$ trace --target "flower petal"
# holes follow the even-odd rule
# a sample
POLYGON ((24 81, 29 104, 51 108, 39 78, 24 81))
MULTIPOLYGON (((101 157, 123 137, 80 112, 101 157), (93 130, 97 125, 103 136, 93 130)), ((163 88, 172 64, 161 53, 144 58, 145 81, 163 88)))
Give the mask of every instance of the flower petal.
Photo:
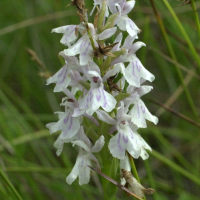
POLYGON ((142 86, 136 90, 138 95, 141 97, 142 96, 145 94, 149 93, 153 88, 152 86, 142 85, 144 86, 142 86))
POLYGON ((61 156, 59 155, 61 154, 63 149, 64 143, 69 143, 75 139, 77 137, 74 136, 73 138, 69 139, 63 139, 59 136, 56 141, 55 140, 54 147, 58 150, 56 152, 57 156, 61 156))
POLYGON ((99 109, 96 111, 98 119, 112 125, 116 125, 116 121, 108 115, 109 114, 104 111, 99 109))
POLYGON ((147 70, 144 67, 140 61, 137 57, 133 55, 132 57, 132 61, 129 64, 125 70, 125 77, 129 84, 136 87, 140 87, 140 79, 143 78, 151 82, 155 79, 154 75, 152 74, 147 70))
POLYGON ((107 81, 109 77, 113 76, 120 72, 121 68, 121 65, 120 64, 116 64, 113 69, 109 70, 104 76, 103 78, 103 82, 107 81))
POLYGON ((126 29, 130 36, 132 37, 138 34, 139 32, 140 34, 140 30, 130 18, 126 17, 125 19, 126 23, 126 29))
POLYGON ((70 186, 78 176, 79 174, 79 169, 80 171, 79 167, 79 163, 80 161, 78 160, 82 158, 78 157, 77 158, 75 165, 72 170, 70 174, 67 176, 66 181, 70 186))
POLYGON ((80 124, 78 119, 72 117, 72 110, 70 109, 68 109, 65 113, 59 120, 59 121, 55 123, 51 123, 46 125, 50 130, 50 133, 55 132, 59 130, 62 130, 62 132, 60 136, 63 139, 69 139, 73 137, 78 131, 80 127, 80 124))
POLYGON ((142 42, 138 41, 139 42, 136 42, 130 46, 129 54, 130 53, 131 54, 135 54, 135 52, 143 46, 146 46, 146 44, 142 42))
POLYGON ((132 1, 128 1, 124 4, 122 14, 128 14, 133 8, 135 4, 135 0, 130 0, 132 1))
POLYGON ((71 45, 70 43, 74 42, 77 38, 78 36, 76 34, 76 27, 78 26, 74 25, 67 25, 69 26, 64 26, 56 28, 53 29, 52 32, 61 33, 63 33, 63 36, 61 40, 60 41, 62 44, 70 46, 71 45))
POLYGON ((114 28, 110 28, 105 30, 101 33, 98 35, 99 40, 104 40, 111 37, 113 35, 114 35, 117 29, 116 27, 112 27, 114 28))
POLYGON ((135 34, 132 38, 129 34, 126 38, 122 47, 123 48, 129 49, 133 42, 136 38, 136 36, 135 34))
POLYGON ((83 142, 85 141, 78 140, 74 140, 76 141, 72 141, 73 146, 76 145, 77 145, 83 149, 87 152, 91 151, 89 150, 91 149, 87 146, 88 145, 83 142))
POLYGON ((101 170, 101 168, 99 163, 96 157, 92 154, 90 154, 90 159, 95 166, 98 170, 101 170))
POLYGON ((87 65, 89 61, 93 60, 92 59, 93 51, 91 46, 89 42, 86 47, 84 52, 80 54, 80 65, 87 65))
POLYGON ((104 90, 102 88, 101 91, 103 99, 101 106, 105 111, 110 112, 115 108, 117 102, 113 96, 104 90))
POLYGON ((80 151, 78 156, 74 167, 71 172, 66 179, 67 183, 71 185, 74 180, 79 176, 79 183, 80 185, 85 184, 87 184, 89 182, 90 178, 90 168, 87 166, 90 165, 90 161, 88 160, 88 156, 83 153, 85 152, 81 151, 80 151))
POLYGON ((125 158, 122 160, 120 160, 120 169, 123 169, 127 171, 131 171, 131 168, 128 156, 127 157, 127 153, 126 152, 125 158))
POLYGON ((89 182, 90 178, 91 170, 88 166, 89 164, 89 166, 91 165, 91 161, 86 157, 84 158, 82 158, 81 163, 79 165, 80 169, 79 174, 79 183, 80 185, 85 184, 87 184, 89 182))
POLYGON ((122 159, 122 161, 125 157, 125 155, 126 147, 128 142, 128 138, 124 132, 118 132, 117 134, 110 139, 108 147, 110 151, 110 153, 114 156, 112 157, 117 157, 118 159, 122 159))
POLYGON ((144 128, 148 127, 147 126, 146 122, 145 118, 146 119, 153 122, 155 124, 159 123, 158 122, 158 118, 154 116, 150 113, 142 100, 138 99, 137 103, 134 106, 131 110, 130 113, 131 117, 131 121, 139 127, 144 128))
POLYGON ((99 124, 97 120, 92 116, 91 116, 86 113, 82 115, 84 116, 91 120, 95 125, 99 126, 99 124))
POLYGON ((115 21, 115 25, 116 23, 117 25, 118 26, 120 30, 126 31, 126 18, 122 17, 123 16, 118 16, 115 21))
POLYGON ((68 65, 64 65, 55 75, 47 79, 47 85, 49 85, 51 83, 56 83, 56 85, 54 89, 54 92, 58 92, 63 91, 63 88, 67 88, 71 80, 70 73, 70 69, 66 66, 68 65))
POLYGON ((90 97, 86 99, 90 100, 87 102, 89 103, 88 108, 86 111, 87 114, 89 115, 93 115, 94 112, 100 107, 102 99, 101 95, 101 91, 98 87, 98 89, 93 89, 89 91, 89 95, 87 96, 90 97))
POLYGON ((101 151, 101 150, 103 147, 105 143, 105 140, 103 135, 101 136, 100 137, 97 141, 96 141, 94 146, 91 148, 91 152, 96 153, 100 151, 101 151))

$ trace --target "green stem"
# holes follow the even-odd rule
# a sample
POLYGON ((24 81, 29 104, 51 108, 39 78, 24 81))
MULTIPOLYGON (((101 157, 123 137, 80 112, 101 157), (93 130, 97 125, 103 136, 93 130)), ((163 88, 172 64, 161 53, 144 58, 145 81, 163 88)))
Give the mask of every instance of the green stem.
POLYGON ((198 15, 195 2, 194 0, 191 0, 191 6, 193 10, 195 17, 195 19, 196 23, 199 36, 200 38, 200 24, 198 15))
POLYGON ((9 180, 5 174, 0 167, 0 175, 10 189, 13 193, 15 195, 16 199, 21 200, 22 200, 21 196, 19 194, 12 184, 9 180))
MULTIPOLYGON (((134 160, 132 156, 127 152, 129 159, 129 161, 131 165, 132 172, 134 176, 137 180, 140 184, 141 183, 138 175, 137 170, 135 166, 134 160)), ((145 196, 144 195, 143 199, 146 200, 145 196)))

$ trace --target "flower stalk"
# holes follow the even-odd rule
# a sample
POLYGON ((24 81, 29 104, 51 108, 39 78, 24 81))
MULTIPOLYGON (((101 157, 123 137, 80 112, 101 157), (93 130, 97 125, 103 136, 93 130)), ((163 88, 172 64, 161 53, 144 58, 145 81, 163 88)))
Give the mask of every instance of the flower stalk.
MULTIPOLYGON (((139 36, 140 30, 128 16, 128 14, 133 8, 135 4, 134 0, 127 1, 125 0, 94 0, 94 6, 91 15, 96 7, 98 11, 95 15, 94 24, 88 22, 87 14, 84 1, 80 0, 73 0, 71 4, 77 7, 81 22, 79 25, 69 25, 53 29, 52 32, 60 33, 64 34, 60 42, 68 47, 59 54, 65 60, 65 65, 53 76, 47 80, 47 84, 55 83, 54 92, 63 92, 64 96, 60 105, 64 108, 64 112, 57 112, 59 121, 46 124, 51 133, 58 131, 61 132, 54 145, 57 150, 56 154, 59 156, 62 152, 65 145, 68 143, 78 147, 78 155, 74 167, 66 180, 68 184, 72 184, 78 177, 80 185, 89 183, 91 173, 91 165, 95 166, 96 172, 101 170, 107 175, 120 181, 120 176, 125 184, 125 187, 133 181, 137 186, 130 194, 135 193, 139 194, 138 199, 143 196, 144 190, 151 194, 135 179, 139 179, 133 160, 140 157, 144 160, 149 157, 146 150, 152 150, 142 137, 138 132, 138 128, 147 128, 146 119, 157 125, 158 119, 150 113, 142 100, 142 96, 150 92, 153 87, 143 84, 147 81, 152 82, 155 77, 142 64, 136 54, 137 50, 146 45, 142 42, 138 41, 134 42, 139 36), (136 178, 128 179, 124 179, 122 172, 128 172, 125 174, 131 174, 130 162, 132 167, 132 172, 136 178), (123 40, 124 32, 128 32, 128 36, 123 40), (99 152, 101 158, 99 162, 96 156, 99 152), (110 44, 110 37, 114 38, 114 43, 110 44)), ((116 194, 116 188, 109 190, 112 186, 102 178, 105 199, 109 199, 116 194)))

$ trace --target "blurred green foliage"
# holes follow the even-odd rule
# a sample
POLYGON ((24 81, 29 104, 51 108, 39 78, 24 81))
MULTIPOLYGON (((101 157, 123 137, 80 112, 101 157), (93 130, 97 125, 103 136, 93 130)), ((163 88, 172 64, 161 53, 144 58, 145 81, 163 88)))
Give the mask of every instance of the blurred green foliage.
MULTIPOLYGON (((102 199, 103 196, 98 177, 95 173, 89 185, 79 186, 77 180, 70 186, 64 181, 74 165, 77 154, 76 148, 68 144, 64 146, 64 151, 60 157, 56 156, 53 144, 57 135, 50 135, 44 124, 58 120, 52 112, 63 110, 59 106, 63 94, 53 94, 53 84, 47 87, 44 78, 38 75, 43 72, 36 62, 32 60, 26 49, 29 48, 33 50, 46 68, 53 75, 62 65, 57 53, 66 48, 58 42, 61 38, 61 34, 51 34, 52 28, 70 24, 78 24, 79 20, 73 7, 65 7, 70 1, 58 0, 45 0, 41 1, 35 0, 16 0, 11 2, 1 0, 0 5, 1 12, 0 17, 0 164, 2 171, 0 178, 0 199, 5 200, 17 199, 4 178, 3 173, 13 185, 23 199, 30 200, 35 199, 40 200, 49 199, 53 200, 74 199, 102 199)), ((183 91, 177 97, 175 93, 181 84, 174 64, 158 53, 162 53, 170 57, 167 47, 154 14, 149 0, 143 1, 137 0, 135 7, 129 16, 138 26, 142 31, 139 39, 147 44, 147 48, 143 48, 136 53, 148 70, 156 76, 155 80, 151 85, 155 88, 152 92, 144 97, 147 106, 152 113, 159 114, 159 124, 155 126, 149 123, 147 129, 140 129, 139 131, 153 148, 164 157, 157 157, 153 153, 145 163, 140 159, 135 161, 142 184, 156 189, 156 193, 147 199, 163 200, 167 199, 190 200, 200 199, 200 185, 199 181, 200 175, 200 152, 199 148, 200 134, 199 128, 167 111, 159 112, 160 107, 151 102, 150 99, 164 103, 172 96, 174 101, 169 107, 190 118, 196 120, 183 91)), ((165 6, 162 0, 155 0, 155 5, 167 30, 168 37, 177 58, 177 62, 190 70, 194 70, 196 75, 199 75, 198 65, 186 43, 186 41, 176 23, 165 6)), ((190 5, 178 7, 180 1, 168 0, 177 15, 198 53, 200 52, 199 38, 193 12, 190 5)), ((194 102, 195 108, 199 115, 199 109, 200 87, 199 80, 192 75, 187 87, 194 102)), ((132 199, 119 190, 115 199, 132 199)), ((87 0, 86 4, 89 12, 92 8, 92 0, 87 0)), ((187 72, 180 70, 184 78, 188 76, 187 72)), ((199 11, 200 3, 196 0, 197 10, 199 11)))

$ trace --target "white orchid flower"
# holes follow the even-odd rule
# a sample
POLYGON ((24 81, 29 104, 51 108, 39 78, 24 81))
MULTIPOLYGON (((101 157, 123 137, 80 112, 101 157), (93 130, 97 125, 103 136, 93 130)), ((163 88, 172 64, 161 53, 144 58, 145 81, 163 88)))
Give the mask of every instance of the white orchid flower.
POLYGON ((142 159, 147 159, 148 155, 145 149, 147 149, 151 150, 151 148, 143 139, 137 132, 138 127, 133 124, 130 122, 131 116, 126 114, 128 110, 127 111, 127 107, 124 107, 124 103, 122 102, 121 101, 121 105, 118 109, 116 120, 112 118, 105 112, 101 110, 96 111, 97 115, 98 118, 106 123, 114 125, 110 130, 110 133, 115 131, 116 130, 117 130, 117 134, 111 138, 108 146, 111 154, 112 154, 112 156, 117 158, 121 160, 125 159, 125 155, 126 151, 128 151, 132 157, 137 158, 142 157, 142 159))
POLYGON ((94 112, 101 107, 107 112, 110 112, 114 109, 117 102, 115 99, 111 94, 104 90, 104 85, 102 79, 100 75, 97 71, 88 71, 87 74, 87 76, 91 83, 90 84, 90 89, 86 95, 79 101, 79 107, 81 110, 85 110, 88 115, 93 115, 94 112))
POLYGON ((93 147, 90 141, 85 134, 82 125, 79 131, 81 135, 81 139, 80 137, 79 140, 72 141, 74 147, 74 145, 76 145, 80 147, 79 153, 74 167, 71 172, 66 179, 67 183, 70 184, 78 177, 79 177, 79 183, 80 185, 89 183, 91 170, 88 166, 89 165, 90 167, 92 162, 99 170, 100 168, 100 166, 98 161, 94 155, 92 154, 95 153, 96 153, 100 151, 104 145, 105 141, 104 140, 104 136, 100 136, 100 137, 96 142, 94 146, 93 147))
MULTIPOLYGON (((74 56, 78 54, 80 54, 80 65, 87 65, 89 61, 91 61, 93 57, 93 49, 91 45, 90 39, 88 35, 86 29, 85 32, 81 38, 72 46, 64 51, 64 53, 68 56, 74 56)), ((98 46, 97 42, 95 41, 100 40, 104 40, 110 37, 116 32, 117 28, 115 27, 107 29, 101 33, 99 34, 97 34, 93 24, 89 23, 88 25, 90 30, 91 35, 96 47, 98 46)))
POLYGON ((63 33, 63 36, 61 40, 59 41, 63 44, 68 46, 69 48, 73 42, 75 42, 78 37, 78 34, 77 36, 76 31, 77 25, 66 25, 68 26, 64 26, 56 28, 53 29, 52 32, 59 33, 63 33))

